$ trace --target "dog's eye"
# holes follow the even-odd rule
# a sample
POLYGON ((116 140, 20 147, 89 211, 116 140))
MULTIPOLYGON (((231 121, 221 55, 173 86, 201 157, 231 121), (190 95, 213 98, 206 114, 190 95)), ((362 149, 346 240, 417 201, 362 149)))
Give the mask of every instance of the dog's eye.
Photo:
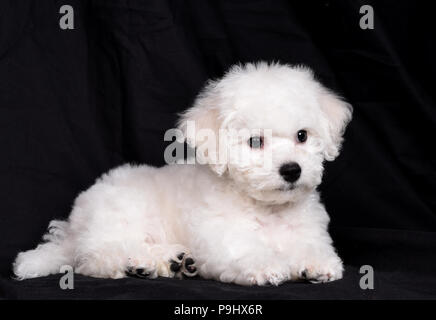
POLYGON ((297 133, 297 139, 300 143, 304 143, 307 139, 307 131, 305 130, 299 130, 297 133))
POLYGON ((252 137, 248 140, 248 144, 250 147, 251 148, 262 148, 264 144, 264 142, 263 137, 257 136, 256 137, 252 137))

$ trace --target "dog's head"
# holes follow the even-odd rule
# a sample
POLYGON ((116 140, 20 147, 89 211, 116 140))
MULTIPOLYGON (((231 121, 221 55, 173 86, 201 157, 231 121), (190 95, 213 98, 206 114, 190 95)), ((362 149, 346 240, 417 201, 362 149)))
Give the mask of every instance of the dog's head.
POLYGON ((321 181, 324 160, 333 161, 339 153, 345 127, 351 119, 352 107, 316 81, 311 71, 304 67, 292 67, 287 65, 259 63, 232 67, 221 80, 210 82, 200 94, 192 107, 182 115, 179 124, 189 144, 197 149, 197 158, 200 162, 209 164, 213 171, 230 179, 238 189, 256 200, 277 204, 295 201, 308 192, 313 190, 321 181), (189 123, 195 124, 195 131, 189 132, 189 123))

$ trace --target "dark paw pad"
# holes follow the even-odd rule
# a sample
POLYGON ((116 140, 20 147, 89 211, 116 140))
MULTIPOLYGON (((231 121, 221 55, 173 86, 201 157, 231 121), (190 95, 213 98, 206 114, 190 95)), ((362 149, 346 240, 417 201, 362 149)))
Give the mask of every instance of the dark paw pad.
POLYGON ((184 260, 184 265, 186 272, 184 272, 185 274, 189 276, 195 275, 197 270, 196 269, 195 264, 194 266, 195 262, 192 258, 188 258, 184 260), (190 273, 188 274, 185 273, 190 273))
POLYGON ((197 270, 195 265, 195 261, 192 257, 188 256, 185 255, 183 260, 182 263, 182 272, 185 276, 192 277, 196 275, 197 274, 197 270))
POLYGON ((149 278, 151 274, 152 273, 144 268, 138 267, 128 267, 125 272, 127 276, 142 278, 149 278))
POLYGON ((177 262, 173 260, 171 260, 170 263, 170 269, 171 271, 176 273, 180 271, 181 267, 181 262, 177 262))

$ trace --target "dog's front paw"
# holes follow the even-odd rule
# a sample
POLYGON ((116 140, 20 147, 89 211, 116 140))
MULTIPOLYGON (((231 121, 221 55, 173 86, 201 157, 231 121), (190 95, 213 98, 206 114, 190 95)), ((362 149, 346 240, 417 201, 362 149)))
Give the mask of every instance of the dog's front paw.
POLYGON ((288 280, 290 278, 288 274, 277 272, 271 271, 273 272, 267 272, 265 276, 266 282, 265 284, 269 284, 272 285, 277 286, 288 280))
POLYGON ((312 283, 323 283, 338 280, 342 278, 343 272, 343 265, 341 261, 338 257, 336 257, 329 260, 314 263, 310 263, 301 268, 300 272, 300 278, 310 281, 312 283))

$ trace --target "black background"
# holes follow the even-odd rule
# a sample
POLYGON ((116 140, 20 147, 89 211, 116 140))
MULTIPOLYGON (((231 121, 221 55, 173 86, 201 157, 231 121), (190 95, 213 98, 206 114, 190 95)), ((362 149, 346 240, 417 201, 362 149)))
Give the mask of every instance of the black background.
POLYGON ((435 113, 436 52, 430 1, 367 0, 321 1, 234 1, 121 1, 51 0, 25 1, 3 0, 0 5, 0 275, 0 294, 9 298, 274 298, 436 298, 436 216, 435 113), (186 281, 159 279, 151 281, 134 279, 100 280, 77 276, 75 290, 61 291, 58 285, 59 275, 21 282, 11 281, 11 264, 17 252, 33 248, 38 243, 50 219, 67 217, 75 195, 91 185, 100 174, 117 165, 127 162, 163 165, 163 133, 174 126, 177 114, 188 107, 207 79, 221 76, 228 67, 237 62, 252 62, 260 60, 309 65, 323 83, 342 94, 354 106, 354 117, 346 133, 342 154, 334 163, 328 163, 321 192, 332 220, 331 233, 347 267, 344 280, 322 285, 288 283, 279 287, 249 288, 198 279, 186 281), (359 267, 365 263, 375 267, 375 290, 360 290, 359 285, 359 267), (361 30, 359 7, 371 3, 375 12, 375 30, 361 30), (75 30, 61 30, 59 9, 64 3, 74 7, 75 30))

